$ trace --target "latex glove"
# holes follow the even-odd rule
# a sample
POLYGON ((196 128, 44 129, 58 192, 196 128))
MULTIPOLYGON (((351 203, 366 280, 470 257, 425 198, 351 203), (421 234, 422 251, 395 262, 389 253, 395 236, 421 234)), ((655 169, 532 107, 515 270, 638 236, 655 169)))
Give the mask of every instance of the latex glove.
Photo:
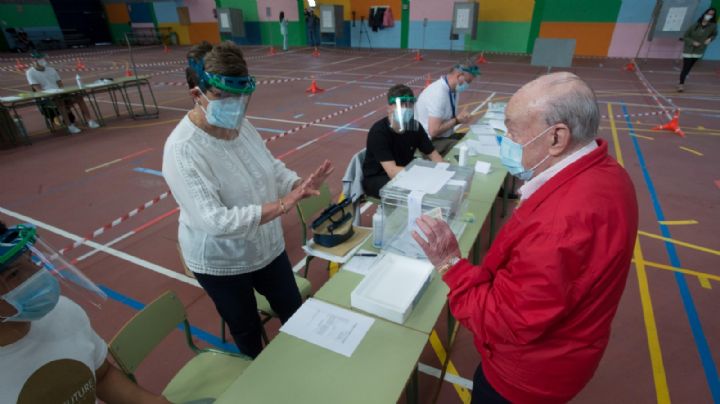
POLYGON ((431 218, 430 216, 422 215, 416 220, 416 224, 426 237, 426 242, 417 231, 413 231, 412 236, 423 250, 431 263, 437 268, 448 262, 453 258, 460 258, 461 256, 457 239, 447 223, 443 220, 431 218))

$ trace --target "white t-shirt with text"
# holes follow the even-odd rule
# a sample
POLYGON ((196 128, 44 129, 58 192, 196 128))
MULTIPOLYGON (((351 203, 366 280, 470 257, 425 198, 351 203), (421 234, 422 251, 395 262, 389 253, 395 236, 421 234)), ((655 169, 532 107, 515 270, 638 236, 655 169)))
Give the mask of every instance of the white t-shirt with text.
POLYGON ((32 323, 29 333, 18 341, 10 345, 0 347, 0 361, 3 365, 0 371, 0 403, 16 403, 20 404, 39 403, 62 403, 75 404, 96 402, 96 387, 95 372, 104 362, 107 355, 107 344, 92 330, 88 317, 81 307, 65 297, 60 297, 57 306, 43 318, 32 323))

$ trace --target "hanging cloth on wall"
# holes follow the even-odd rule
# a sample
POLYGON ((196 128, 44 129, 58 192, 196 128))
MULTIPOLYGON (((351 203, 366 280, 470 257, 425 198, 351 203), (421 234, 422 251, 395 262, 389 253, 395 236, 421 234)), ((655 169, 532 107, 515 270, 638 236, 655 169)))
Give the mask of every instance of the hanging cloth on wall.
POLYGON ((394 20, 392 11, 390 7, 388 7, 385 12, 384 15, 383 22, 382 26, 385 28, 389 28, 394 26, 394 20))
POLYGON ((383 28, 383 21, 384 15, 386 8, 378 7, 370 8, 368 23, 373 32, 377 32, 378 30, 383 28))

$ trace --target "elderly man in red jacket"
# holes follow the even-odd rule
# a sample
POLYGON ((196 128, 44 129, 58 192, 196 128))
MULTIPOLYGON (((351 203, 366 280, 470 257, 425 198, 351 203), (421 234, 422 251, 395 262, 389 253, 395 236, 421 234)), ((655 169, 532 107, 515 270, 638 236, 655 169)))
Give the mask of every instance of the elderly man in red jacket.
POLYGON ((634 187, 628 175, 608 153, 606 141, 596 138, 600 117, 595 95, 586 83, 574 74, 562 72, 543 76, 523 86, 510 100, 506 113, 507 135, 501 139, 501 160, 512 174, 526 181, 521 188, 521 203, 502 229, 479 267, 461 258, 456 239, 445 222, 422 215, 417 223, 427 241, 417 233, 413 234, 450 289, 448 297, 452 314, 474 334, 474 342, 483 359, 474 376, 473 403, 560 403, 572 399, 591 379, 607 346, 611 324, 625 286, 638 226, 638 210, 634 187))

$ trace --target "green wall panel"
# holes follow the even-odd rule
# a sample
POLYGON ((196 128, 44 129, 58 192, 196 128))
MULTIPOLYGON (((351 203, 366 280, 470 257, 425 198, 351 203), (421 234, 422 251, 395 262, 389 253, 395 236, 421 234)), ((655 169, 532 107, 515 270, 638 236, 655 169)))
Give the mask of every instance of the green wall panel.
POLYGON ((113 43, 118 44, 125 44, 125 38, 124 33, 131 33, 131 28, 126 22, 121 24, 109 24, 110 31, 113 43))
POLYGON ((257 0, 217 0, 218 7, 227 7, 239 9, 243 9, 243 16, 246 21, 259 21, 258 11, 257 4, 257 0))
POLYGON ((516 52, 526 52, 528 38, 531 26, 531 22, 486 22, 480 21, 478 25, 477 39, 472 40, 468 34, 465 39, 465 50, 474 51, 516 52))
POLYGON ((53 9, 50 4, 3 4, 0 4, 0 18, 6 22, 8 27, 38 27, 59 26, 53 9), (19 6, 21 11, 19 13, 18 8, 19 6))
POLYGON ((545 1, 543 13, 542 21, 553 22, 608 22, 615 23, 619 13, 622 2, 622 0, 551 0, 545 1))

